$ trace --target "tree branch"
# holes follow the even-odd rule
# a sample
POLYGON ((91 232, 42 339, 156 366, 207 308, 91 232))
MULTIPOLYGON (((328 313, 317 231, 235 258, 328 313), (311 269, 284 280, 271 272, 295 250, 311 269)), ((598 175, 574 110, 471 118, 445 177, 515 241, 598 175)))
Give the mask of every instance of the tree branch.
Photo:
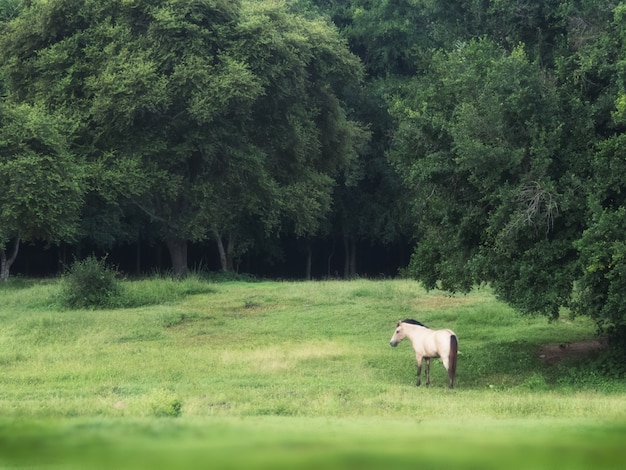
POLYGON ((171 222, 160 216, 159 216, 136 200, 132 199, 131 201, 141 210, 153 220, 155 220, 164 223, 168 226, 171 226, 171 222))

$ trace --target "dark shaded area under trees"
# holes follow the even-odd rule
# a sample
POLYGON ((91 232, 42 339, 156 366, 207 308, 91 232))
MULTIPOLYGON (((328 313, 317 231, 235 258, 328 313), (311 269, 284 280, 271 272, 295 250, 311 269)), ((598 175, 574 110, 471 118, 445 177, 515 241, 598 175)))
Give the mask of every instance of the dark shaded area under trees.
MULTIPOLYGON (((60 275, 75 260, 91 254, 102 258, 128 276, 143 276, 155 273, 171 272, 171 266, 166 247, 161 244, 136 244, 116 247, 110 250, 99 250, 95 247, 88 248, 82 253, 76 253, 75 248, 54 245, 48 246, 41 244, 25 244, 20 249, 20 254, 15 263, 11 273, 24 276, 45 277, 60 275)), ((280 255, 273 257, 264 252, 252 250, 237 261, 235 268, 236 272, 271 279, 305 279, 307 275, 308 248, 302 245, 300 240, 280 240, 280 255)), ((357 253, 356 275, 363 277, 382 278, 397 277, 399 267, 407 265, 411 252, 410 244, 403 245, 399 243, 387 245, 365 242, 357 243, 355 248, 357 253)), ((344 278, 345 262, 345 247, 341 238, 335 243, 327 239, 321 239, 311 243, 311 260, 310 275, 312 279, 344 278)), ((203 244, 190 244, 188 253, 192 270, 217 271, 221 270, 216 245, 209 243, 203 244)))

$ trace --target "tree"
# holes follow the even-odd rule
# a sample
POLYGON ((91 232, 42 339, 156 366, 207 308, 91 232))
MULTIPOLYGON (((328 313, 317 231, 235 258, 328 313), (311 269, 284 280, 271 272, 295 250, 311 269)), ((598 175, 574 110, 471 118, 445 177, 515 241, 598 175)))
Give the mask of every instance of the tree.
POLYGON ((341 175, 334 193, 332 229, 328 230, 334 239, 342 240, 344 247, 344 277, 354 277, 358 271, 357 245, 369 243, 373 246, 404 244, 409 235, 405 193, 402 189, 399 176, 387 158, 394 123, 389 114, 386 97, 394 92, 403 81, 421 71, 426 65, 434 43, 428 23, 428 10, 420 0, 383 1, 356 0, 352 1, 330 0, 299 0, 300 4, 309 8, 315 8, 331 17, 349 43, 352 51, 359 56, 364 65, 366 73, 366 85, 345 97, 353 118, 366 124, 371 137, 359 155, 341 175))
MULTIPOLYGON (((237 53, 247 58, 251 71, 262 83, 263 93, 252 107, 252 122, 247 137, 264 158, 263 169, 268 173, 266 187, 272 190, 270 196, 261 201, 265 237, 273 231, 307 238, 318 232, 321 223, 329 214, 333 189, 338 171, 357 157, 358 150, 367 136, 358 124, 348 118, 342 99, 345 91, 358 86, 362 70, 357 58, 350 53, 336 30, 318 18, 305 19, 272 2, 251 2, 245 3, 238 31, 237 53)), ((250 227, 250 214, 241 213, 239 222, 221 230, 232 235, 238 228, 239 234, 253 239, 253 229, 242 235, 241 230, 250 227)), ((232 185, 238 192, 240 185, 232 185)))
POLYGON ((408 271, 432 289, 439 281, 444 289, 466 291, 476 284, 490 282, 499 296, 523 311, 557 316, 560 306, 568 304, 578 265, 574 244, 584 226, 585 194, 580 190, 583 174, 574 172, 589 148, 573 146, 589 134, 584 108, 572 109, 576 104, 563 101, 558 93, 554 77, 529 59, 522 45, 509 53, 487 38, 457 45, 457 50, 434 55, 432 72, 422 80, 415 80, 394 105, 398 128, 392 157, 413 194, 415 215, 420 225, 419 240, 408 271), (571 111, 579 119, 569 119, 571 111))
POLYGON ((70 241, 77 230, 84 189, 83 167, 70 151, 65 137, 67 130, 62 120, 49 115, 40 106, 15 105, 5 102, 0 105, 0 201, 0 279, 8 281, 10 269, 18 254, 20 245, 24 241, 42 240, 47 242, 70 241))
POLYGON ((400 241, 409 234, 405 195, 399 175, 391 165, 386 154, 389 144, 389 137, 392 127, 392 120, 387 110, 384 95, 394 88, 393 80, 369 80, 369 82, 348 102, 353 103, 355 113, 360 121, 369 123, 369 129, 372 136, 368 144, 340 177, 334 194, 333 223, 334 235, 343 240, 344 246, 344 277, 349 278, 358 274, 358 261, 357 244, 368 243, 372 245, 391 245, 400 241))
POLYGON ((358 83, 360 67, 332 27, 318 19, 305 19, 291 13, 284 3, 219 0, 205 2, 172 0, 126 2, 119 0, 56 0, 44 2, 35 1, 7 26, 3 42, 5 67, 8 86, 17 99, 28 101, 39 96, 52 108, 75 118, 83 125, 74 133, 74 143, 95 167, 113 166, 109 170, 114 187, 99 188, 108 194, 115 193, 120 206, 130 201, 159 226, 160 235, 169 248, 174 272, 183 275, 187 266, 187 243, 213 236, 218 244, 223 269, 232 270, 235 251, 261 225, 266 233, 287 227, 297 234, 312 232, 329 210, 333 177, 338 168, 355 155, 359 127, 347 119, 337 95, 342 87, 358 83))
POLYGON ((626 5, 622 3, 615 7, 609 26, 596 31, 592 37, 578 48, 579 76, 594 85, 593 92, 601 105, 596 107, 596 113, 604 118, 597 120, 605 125, 601 129, 605 138, 598 143, 591 161, 593 172, 588 191, 589 223, 577 245, 579 250, 582 272, 576 284, 574 305, 576 313, 588 315, 595 319, 601 331, 607 332, 613 346, 620 354, 615 364, 621 374, 626 373, 623 358, 626 354, 626 310, 623 297, 626 285, 626 188, 624 147, 626 143, 626 62, 623 55, 626 51, 626 5), (589 60, 599 57, 615 59, 609 62, 601 62, 591 67, 583 65, 594 63, 589 60), (611 103, 609 118, 606 108, 607 102, 611 103))

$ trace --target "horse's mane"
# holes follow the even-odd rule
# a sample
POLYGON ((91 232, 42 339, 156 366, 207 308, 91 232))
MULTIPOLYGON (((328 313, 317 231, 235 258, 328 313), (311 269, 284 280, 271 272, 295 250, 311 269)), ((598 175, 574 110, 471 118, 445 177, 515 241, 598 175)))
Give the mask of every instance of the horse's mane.
POLYGON ((420 322, 416 320, 412 319, 405 319, 401 321, 401 323, 405 323, 415 325, 421 326, 427 328, 428 328, 427 326, 420 322))

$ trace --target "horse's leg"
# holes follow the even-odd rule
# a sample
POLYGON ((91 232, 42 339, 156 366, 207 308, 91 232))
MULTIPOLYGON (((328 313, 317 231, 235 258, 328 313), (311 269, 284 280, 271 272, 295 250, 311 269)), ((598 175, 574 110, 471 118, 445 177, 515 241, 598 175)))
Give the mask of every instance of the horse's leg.
POLYGON ((430 383, 430 357, 426 357, 428 358, 425 358, 425 372, 426 382, 426 386, 429 387, 430 383))
POLYGON ((450 344, 449 361, 447 361, 446 368, 448 370, 449 380, 449 387, 451 390, 454 386, 454 382, 456 373, 457 360, 458 352, 458 340, 455 334, 450 337, 450 344))
POLYGON ((416 386, 420 386, 421 382, 421 375, 422 359, 423 358, 419 357, 417 359, 417 377, 416 386))
POLYGON ((439 357, 441 358, 442 364, 446 370, 447 372, 449 368, 449 361, 448 357, 444 356, 439 357))

